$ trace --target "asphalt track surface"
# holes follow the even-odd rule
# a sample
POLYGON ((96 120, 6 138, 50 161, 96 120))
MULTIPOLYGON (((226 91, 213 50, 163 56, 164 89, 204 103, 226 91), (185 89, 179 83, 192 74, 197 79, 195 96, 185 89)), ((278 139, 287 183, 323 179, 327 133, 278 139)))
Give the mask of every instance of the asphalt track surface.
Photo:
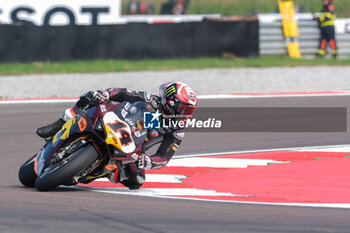
MULTIPOLYGON (((100 193, 63 187, 50 192, 38 192, 34 189, 22 187, 17 178, 18 169, 23 162, 38 150, 44 142, 34 134, 34 128, 55 120, 65 108, 72 105, 68 103, 63 104, 22 104, 0 105, 0 159, 0 232, 52 232, 204 232, 350 232, 350 209, 297 207, 227 203, 156 198, 100 193)), ((323 145, 350 144, 350 137, 349 133, 193 133, 188 133, 177 155, 217 152, 263 149, 323 145)), ((339 96, 335 97, 251 98, 247 99, 201 100, 199 106, 247 107, 350 107, 350 96, 339 96)))

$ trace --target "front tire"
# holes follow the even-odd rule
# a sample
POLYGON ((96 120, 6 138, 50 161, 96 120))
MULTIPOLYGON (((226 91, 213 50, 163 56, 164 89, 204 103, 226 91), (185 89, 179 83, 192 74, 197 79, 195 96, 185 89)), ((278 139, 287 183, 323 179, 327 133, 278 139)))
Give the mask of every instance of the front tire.
POLYGON ((45 171, 36 179, 35 183, 35 187, 40 191, 48 191, 53 189, 60 185, 64 184, 69 181, 77 174, 85 169, 93 162, 98 158, 98 154, 94 147, 90 144, 79 149, 71 155, 64 162, 56 164, 45 169, 45 171))
POLYGON ((36 155, 35 155, 28 160, 20 167, 18 175, 19 177, 20 182, 25 186, 28 187, 35 187, 35 181, 37 178, 37 176, 34 170, 34 164, 36 159, 36 155))

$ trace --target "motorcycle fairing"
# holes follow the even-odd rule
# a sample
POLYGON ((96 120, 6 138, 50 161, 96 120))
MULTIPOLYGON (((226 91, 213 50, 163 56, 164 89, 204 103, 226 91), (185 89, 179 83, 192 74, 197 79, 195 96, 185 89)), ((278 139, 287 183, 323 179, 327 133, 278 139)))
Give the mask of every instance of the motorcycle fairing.
POLYGON ((59 131, 53 136, 51 140, 48 141, 44 147, 38 154, 34 166, 35 173, 39 176, 43 171, 49 164, 55 153, 59 152, 58 151, 66 141, 68 138, 75 134, 86 132, 92 132, 93 127, 90 118, 84 114, 80 114, 73 117, 65 123, 59 131))

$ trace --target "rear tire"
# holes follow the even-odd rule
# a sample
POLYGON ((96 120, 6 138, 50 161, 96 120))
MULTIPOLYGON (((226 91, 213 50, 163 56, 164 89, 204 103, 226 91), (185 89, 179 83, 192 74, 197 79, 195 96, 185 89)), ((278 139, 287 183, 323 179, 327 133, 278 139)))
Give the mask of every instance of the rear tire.
POLYGON ((18 175, 19 177, 20 182, 25 186, 28 187, 35 187, 35 181, 37 178, 37 176, 34 170, 34 164, 36 159, 36 155, 35 155, 28 160, 20 167, 18 175))
POLYGON ((40 191, 48 191, 53 189, 60 185, 62 185, 71 180, 77 174, 85 169, 93 162, 98 158, 98 154, 94 147, 90 144, 89 144, 79 149, 71 155, 69 157, 65 162, 50 166, 36 179, 35 183, 35 187, 40 191))

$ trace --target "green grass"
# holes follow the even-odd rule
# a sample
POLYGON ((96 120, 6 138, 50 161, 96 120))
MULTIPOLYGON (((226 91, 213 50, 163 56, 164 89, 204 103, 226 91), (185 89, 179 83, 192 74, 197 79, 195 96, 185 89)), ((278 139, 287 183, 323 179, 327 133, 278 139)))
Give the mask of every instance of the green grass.
MULTIPOLYGON (((188 7, 187 13, 190 14, 218 13, 224 15, 248 15, 255 9, 262 13, 266 13, 273 12, 277 7, 277 0, 190 0, 190 3, 188 7)), ((321 10, 322 6, 321 0, 295 0, 295 5, 301 5, 305 6, 308 11, 313 12, 318 12, 321 10)), ((349 0, 335 0, 333 5, 335 6, 338 16, 343 17, 350 16, 349 0)), ((162 3, 166 2, 166 0, 145 0, 146 2, 153 3, 156 9, 156 13, 160 13, 162 3)), ((123 0, 123 11, 125 14, 127 4, 130 0, 123 0)), ((141 1, 139 0, 133 0, 136 1, 141 1)))
POLYGON ((334 65, 343 66, 350 65, 350 59, 341 59, 337 60, 329 59, 292 59, 285 56, 263 56, 258 58, 240 58, 236 59, 216 58, 205 58, 191 59, 187 58, 181 59, 153 59, 136 61, 118 60, 103 60, 81 61, 59 62, 44 62, 24 63, 0 64, 0 75, 36 74, 43 73, 90 73, 113 72, 133 71, 152 70, 165 70, 188 69, 221 68, 254 67, 287 66, 336 66, 334 65))

